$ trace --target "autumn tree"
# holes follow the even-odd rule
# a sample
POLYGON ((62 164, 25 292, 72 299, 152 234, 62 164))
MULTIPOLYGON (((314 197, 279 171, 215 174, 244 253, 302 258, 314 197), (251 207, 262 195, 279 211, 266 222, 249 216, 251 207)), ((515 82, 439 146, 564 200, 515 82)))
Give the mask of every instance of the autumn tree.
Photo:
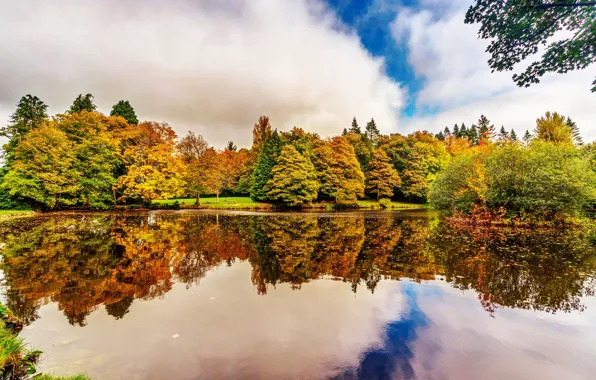
POLYGON ((207 142, 202 135, 189 131, 180 141, 177 146, 178 151, 187 168, 184 180, 185 180, 187 193, 196 195, 196 204, 200 206, 200 195, 209 192, 205 185, 205 178, 203 171, 211 166, 211 159, 203 160, 209 146, 207 142))
POLYGON ((276 164, 276 160, 280 153, 283 145, 279 135, 277 131, 274 131, 269 138, 265 141, 259 154, 253 174, 253 182, 250 195, 254 201, 265 201, 269 199, 269 197, 264 189, 265 186, 272 177, 272 169, 276 164))
POLYGON ((563 144, 571 144, 573 141, 573 130, 567 123, 567 119, 562 115, 556 112, 546 112, 545 116, 541 117, 536 120, 536 127, 534 132, 535 137, 540 140, 553 142, 553 143, 558 145, 563 144))
POLYGON ((48 106, 36 96, 35 97, 29 94, 22 97, 19 102, 15 111, 11 116, 8 125, 0 128, 0 136, 8 138, 9 142, 4 148, 6 152, 15 147, 18 142, 30 131, 40 126, 48 117, 47 110, 48 106))
POLYGON ((356 133, 350 132, 345 137, 349 141, 352 146, 354 150, 362 171, 365 172, 368 170, 370 159, 371 161, 373 148, 371 141, 366 138, 365 136, 360 133, 356 133))
MULTIPOLYGON (((513 80, 519 87, 528 87, 534 83, 539 83, 542 76, 548 72, 565 73, 574 70, 585 69, 596 61, 595 49, 589 47, 596 46, 596 32, 594 17, 596 10, 596 2, 590 0, 538 1, 476 0, 466 13, 465 23, 470 24, 479 23, 480 27, 478 34, 479 38, 491 40, 486 52, 491 54, 488 64, 493 71, 512 71, 515 66, 543 49, 542 57, 532 63, 520 74, 513 74, 513 80), (558 37, 560 31, 566 31, 569 36, 563 33, 564 37, 558 37)), ((596 92, 596 79, 593 83, 592 91, 596 92)))
POLYGON ((139 123, 136 113, 134 109, 130 104, 128 100, 121 100, 113 106, 109 116, 120 116, 124 118, 129 124, 133 124, 135 125, 139 123))
POLYGON ((373 152, 373 156, 370 165, 370 169, 366 174, 366 190, 370 193, 376 195, 377 201, 382 197, 393 197, 394 189, 401 185, 401 180, 396 170, 390 165, 390 159, 382 149, 377 149, 373 152))
POLYGON ((320 184, 319 195, 327 197, 336 201, 355 201, 359 197, 364 196, 364 175, 361 169, 353 148, 344 137, 336 137, 327 141, 317 141, 315 145, 313 162, 317 172, 317 177, 320 184))
POLYGON ((142 200, 145 204, 154 199, 166 199, 182 195, 185 181, 186 168, 181 158, 176 155, 176 133, 165 123, 145 122, 134 127, 130 143, 124 152, 124 157, 127 163, 127 172, 118 179, 116 186, 122 193, 121 200, 142 200))
POLYGON ((258 154, 261 148, 271 136, 273 132, 270 123, 268 116, 262 115, 254 125, 253 130, 253 143, 252 147, 258 154))
POLYGON ((271 169, 271 179, 269 179, 263 189, 268 199, 282 202, 289 206, 298 206, 316 200, 319 186, 314 167, 310 160, 299 153, 293 145, 288 144, 283 147, 274 167, 271 169))
POLYGON ((96 106, 93 101, 94 97, 92 94, 89 93, 85 95, 79 94, 69 109, 68 113, 79 113, 83 111, 92 112, 96 111, 96 106))

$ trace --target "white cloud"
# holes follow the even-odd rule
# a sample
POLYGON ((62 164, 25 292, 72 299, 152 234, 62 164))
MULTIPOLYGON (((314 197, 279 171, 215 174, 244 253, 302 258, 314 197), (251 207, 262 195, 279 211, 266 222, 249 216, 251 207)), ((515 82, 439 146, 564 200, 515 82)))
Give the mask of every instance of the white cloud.
POLYGON ((593 106, 596 96, 590 92, 590 84, 596 74, 596 67, 563 75, 550 74, 545 76, 540 83, 528 88, 518 88, 511 80, 511 73, 491 73, 487 63, 489 56, 485 51, 488 41, 476 39, 477 26, 467 25, 463 22, 467 5, 453 1, 459 8, 445 14, 439 18, 429 10, 414 11, 407 8, 401 9, 391 26, 396 43, 406 43, 409 51, 408 60, 421 80, 425 83, 417 98, 417 109, 439 110, 430 116, 416 116, 405 121, 407 131, 422 129, 437 132, 447 126, 451 127, 456 123, 465 122, 468 126, 484 114, 499 127, 503 125, 520 133, 534 128, 536 118, 549 110, 560 112, 575 119, 585 138, 590 141, 596 138, 596 127, 593 122, 596 117, 596 107, 593 106))
POLYGON ((101 111, 108 113, 112 104, 121 99, 130 99, 141 119, 168 120, 180 134, 191 128, 203 134, 209 141, 220 146, 231 139, 243 145, 250 144, 252 123, 263 113, 270 115, 274 126, 283 129, 296 125, 326 135, 339 133, 355 115, 363 120, 373 116, 385 131, 397 129, 397 116, 404 97, 399 85, 384 74, 384 61, 372 57, 361 45, 356 35, 348 30, 318 1, 229 0, 222 2, 176 0, 165 2, 131 0, 127 1, 105 0, 98 2, 33 0, 25 2, 0 0, 2 11, 0 17, 0 121, 6 120, 20 97, 27 93, 35 94, 49 104, 51 112, 63 112, 78 93, 94 93, 101 111))

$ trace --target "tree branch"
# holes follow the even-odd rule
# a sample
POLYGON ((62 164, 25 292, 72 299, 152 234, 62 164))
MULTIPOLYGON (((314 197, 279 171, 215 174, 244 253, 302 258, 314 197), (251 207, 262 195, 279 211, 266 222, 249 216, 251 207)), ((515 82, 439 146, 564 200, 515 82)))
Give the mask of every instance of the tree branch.
POLYGON ((596 2, 591 2, 587 3, 563 3, 545 4, 541 4, 534 7, 540 9, 561 8, 565 8, 570 7, 574 8, 590 6, 596 6, 596 2))

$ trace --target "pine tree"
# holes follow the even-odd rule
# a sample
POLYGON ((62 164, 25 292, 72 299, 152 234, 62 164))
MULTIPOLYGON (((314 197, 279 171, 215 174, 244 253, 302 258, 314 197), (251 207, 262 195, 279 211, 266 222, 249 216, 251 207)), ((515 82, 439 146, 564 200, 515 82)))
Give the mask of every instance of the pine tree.
POLYGON ((382 149, 378 148, 373 153, 373 157, 370 163, 370 169, 366 174, 366 190, 370 193, 376 195, 377 201, 382 197, 389 197, 393 196, 395 188, 401 186, 401 179, 396 171, 390 163, 390 159, 382 149))
POLYGON ((507 140, 509 137, 509 135, 505 129, 503 125, 499 133, 499 141, 503 142, 507 140))
POLYGON ((380 132, 376 125, 376 124, 373 118, 371 118, 371 120, 366 124, 365 129, 365 133, 366 135, 370 140, 373 143, 377 141, 379 136, 380 136, 380 132))
POLYGON ((462 123, 462 124, 459 131, 459 137, 462 138, 468 138, 468 130, 464 123, 462 123))
POLYGON ((583 145, 583 140, 579 131, 579 129, 576 123, 569 117, 567 117, 566 124, 571 128, 573 139, 575 143, 575 144, 580 146, 583 145))
POLYGON ((342 136, 346 136, 348 133, 348 132, 347 128, 344 128, 342 132, 342 136))
POLYGON ((361 131, 359 126, 355 117, 354 116, 349 132, 359 134, 361 134, 361 131))
POLYGON ((530 143, 533 137, 527 129, 523 137, 523 141, 526 145, 530 143))
POLYGON ((451 132, 448 127, 445 127, 444 131, 443 132, 444 136, 446 137, 451 136, 451 132))
POLYGON ((435 134, 435 136, 438 140, 443 141, 445 140, 445 137, 442 131, 438 132, 440 133, 435 134))
POLYGON ((453 136, 457 138, 460 138, 460 134, 459 127, 457 124, 455 124, 453 130, 453 136))
POLYGON ((85 95, 79 94, 69 109, 68 113, 79 113, 83 111, 94 112, 97 108, 93 101, 94 98, 92 94, 89 93, 85 95))
POLYGON ((490 124, 490 122, 486 116, 482 114, 478 121, 478 128, 479 138, 482 139, 489 141, 494 137, 495 129, 494 125, 490 124))
POLYGON ((279 156, 283 144, 276 129, 265 142, 260 152, 253 174, 253 184, 250 195, 252 200, 257 201, 266 201, 270 199, 263 188, 271 178, 271 170, 276 164, 275 160, 279 156))
POLYGON ((478 145, 479 141, 479 135, 477 127, 474 123, 471 128, 468 131, 468 136, 470 140, 473 145, 478 145))
POLYGON ((233 141, 228 141, 227 146, 226 144, 226 149, 231 152, 235 152, 237 151, 237 147, 234 143, 233 141))
POLYGON ((134 109, 130 104, 128 100, 124 101, 125 100, 121 100, 116 104, 114 105, 110 113, 110 116, 120 116, 127 120, 128 123, 135 125, 139 123, 136 113, 134 109))
POLYGON ((271 178, 267 182, 263 190, 269 199, 280 201, 289 206, 297 206, 311 202, 317 198, 319 186, 316 175, 315 169, 311 161, 299 153, 293 145, 287 144, 282 149, 271 172, 271 178))
POLYGON ((7 155, 26 134, 32 130, 39 127, 43 121, 48 119, 47 110, 48 106, 36 96, 33 96, 28 94, 21 98, 14 113, 12 114, 8 125, 0 128, 0 136, 7 137, 9 141, 5 148, 7 155))
POLYGON ((510 133, 510 137, 511 141, 516 142, 518 139, 516 134, 514 130, 512 129, 510 133))

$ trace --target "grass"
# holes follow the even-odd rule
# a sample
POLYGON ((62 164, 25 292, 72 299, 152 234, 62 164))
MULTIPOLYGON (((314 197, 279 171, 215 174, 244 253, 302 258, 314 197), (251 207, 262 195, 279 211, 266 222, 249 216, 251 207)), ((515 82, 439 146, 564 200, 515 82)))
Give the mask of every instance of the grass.
POLYGON ((33 211, 27 210, 0 210, 0 216, 5 216, 22 215, 33 214, 33 211))
MULTIPOLYGON (((216 198, 201 198, 201 207, 212 209, 271 209, 271 204, 255 202, 249 197, 220 197, 218 203, 216 203, 216 198)), ((159 200, 154 200, 152 203, 167 206, 171 206, 177 201, 182 208, 195 206, 195 198, 179 198, 181 199, 159 200)), ((406 209, 423 208, 425 205, 392 201, 391 200, 389 208, 394 209, 406 209)), ((375 200, 360 200, 356 202, 360 208, 367 209, 380 209, 381 207, 379 202, 375 200)), ((314 208, 321 208, 316 205, 315 203, 314 208)))

